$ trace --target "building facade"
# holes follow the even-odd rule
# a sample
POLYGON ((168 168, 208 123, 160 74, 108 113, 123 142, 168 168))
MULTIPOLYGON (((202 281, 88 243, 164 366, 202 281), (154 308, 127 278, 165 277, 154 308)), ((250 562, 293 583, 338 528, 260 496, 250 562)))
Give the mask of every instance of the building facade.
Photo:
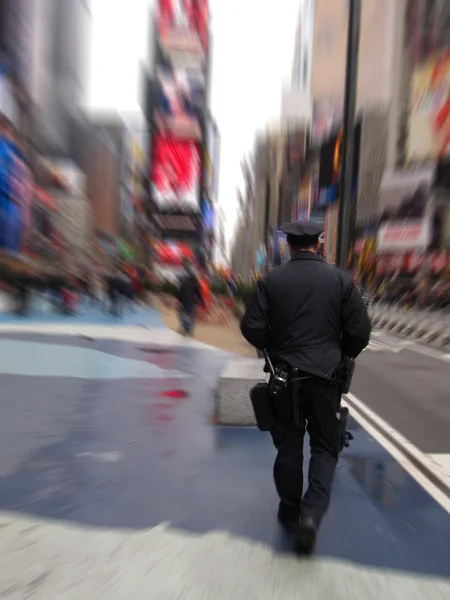
POLYGON ((34 15, 33 76, 33 97, 36 107, 37 124, 36 139, 40 152, 45 155, 70 157, 70 142, 72 123, 81 117, 87 89, 91 18, 89 6, 86 0, 68 0, 64 2, 57 0, 33 0, 35 9, 34 15))

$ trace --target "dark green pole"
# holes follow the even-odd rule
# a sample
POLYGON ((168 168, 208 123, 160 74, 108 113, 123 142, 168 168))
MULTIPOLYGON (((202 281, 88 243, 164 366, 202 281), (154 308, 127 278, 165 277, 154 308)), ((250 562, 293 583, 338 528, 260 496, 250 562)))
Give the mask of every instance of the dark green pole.
POLYGON ((348 34, 346 69, 344 106, 340 190, 339 214, 336 257, 338 267, 346 269, 350 247, 355 206, 355 199, 352 194, 353 180, 354 144, 354 132, 357 96, 357 83, 361 12, 361 0, 349 0, 349 11, 348 34))

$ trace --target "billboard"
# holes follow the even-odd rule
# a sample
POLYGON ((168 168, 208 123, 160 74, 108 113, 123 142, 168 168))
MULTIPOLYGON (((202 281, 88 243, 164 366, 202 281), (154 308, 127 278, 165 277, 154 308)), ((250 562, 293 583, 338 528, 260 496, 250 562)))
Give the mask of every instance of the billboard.
POLYGON ((156 75, 159 92, 159 100, 155 113, 155 119, 157 127, 160 132, 172 134, 178 137, 200 139, 202 135, 200 115, 205 103, 206 90, 204 77, 201 72, 174 68, 169 65, 157 67, 156 75))
POLYGON ((380 185, 379 202, 379 212, 382 220, 400 220, 406 218, 419 218, 423 216, 427 210, 431 210, 432 183, 433 185, 434 172, 434 168, 425 168, 420 170, 386 172, 383 177, 380 185))
POLYGON ((420 219, 406 220, 399 222, 387 222, 380 227, 378 234, 378 250, 380 253, 391 252, 399 252, 411 250, 420 250, 425 251, 431 243, 432 235, 432 225, 430 217, 425 217, 420 219))
POLYGON ((407 146, 408 160, 413 161, 441 158, 450 153, 450 54, 438 59, 433 59, 419 66, 414 70, 412 80, 412 88, 409 119, 409 130, 407 146))
POLYGON ((153 137, 152 148, 152 162, 151 183, 153 200, 161 207, 173 207, 179 209, 187 208, 199 210, 199 198, 201 178, 201 148, 199 143, 192 141, 158 134, 153 137))
POLYGON ((19 251, 24 240, 23 235, 30 229, 31 207, 33 192, 32 182, 29 168, 20 151, 12 140, 6 135, 0 134, 0 247, 13 251, 19 251))
POLYGON ((183 52, 203 54, 207 51, 208 43, 208 31, 209 13, 208 0, 158 0, 157 17, 157 26, 163 49, 183 52))
POLYGON ((411 250, 426 250, 432 241, 433 229, 433 208, 431 184, 434 170, 430 170, 386 174, 381 182, 379 204, 382 222, 378 234, 378 249, 379 253, 394 252, 399 252, 411 250))

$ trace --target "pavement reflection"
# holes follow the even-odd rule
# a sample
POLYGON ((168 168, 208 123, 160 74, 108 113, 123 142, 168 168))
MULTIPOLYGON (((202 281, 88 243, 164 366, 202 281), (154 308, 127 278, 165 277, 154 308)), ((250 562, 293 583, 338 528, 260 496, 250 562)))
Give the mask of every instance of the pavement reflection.
MULTIPOLYGON (((88 363, 85 378, 61 376, 38 377, 2 374, 0 380, 5 401, 0 404, 1 475, 0 480, 0 509, 107 529, 145 529, 166 521, 179 530, 200 533, 222 530, 258 543, 264 543, 281 552, 290 551, 291 543, 276 524, 277 497, 272 480, 273 448, 269 437, 252 428, 215 428, 210 424, 214 408, 213 393, 215 382, 230 355, 193 346, 168 346, 168 352, 152 352, 154 345, 96 338, 89 339, 21 334, 20 340, 72 348, 103 352, 107 356, 145 362, 158 368, 185 374, 182 379, 148 377, 131 379, 117 379, 105 369, 103 379, 90 379, 88 363)), ((317 556, 346 559, 359 564, 450 577, 450 516, 353 420, 350 427, 356 438, 339 463, 331 508, 322 527, 317 556)))

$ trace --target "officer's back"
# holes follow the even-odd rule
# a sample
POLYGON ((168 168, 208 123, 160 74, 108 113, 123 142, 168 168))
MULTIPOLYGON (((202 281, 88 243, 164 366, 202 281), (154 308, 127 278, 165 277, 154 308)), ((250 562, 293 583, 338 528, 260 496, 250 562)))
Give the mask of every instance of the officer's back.
POLYGON ((328 264, 319 255, 305 251, 300 251, 288 262, 272 271, 259 285, 259 302, 266 304, 270 326, 267 339, 262 335, 264 330, 253 329, 252 312, 249 310, 249 320, 242 323, 242 331, 245 337, 257 347, 267 347, 273 359, 284 359, 293 366, 317 376, 330 379, 340 364, 343 352, 349 356, 357 356, 366 345, 368 332, 370 327, 360 294, 354 287, 352 278, 335 267, 328 264))

